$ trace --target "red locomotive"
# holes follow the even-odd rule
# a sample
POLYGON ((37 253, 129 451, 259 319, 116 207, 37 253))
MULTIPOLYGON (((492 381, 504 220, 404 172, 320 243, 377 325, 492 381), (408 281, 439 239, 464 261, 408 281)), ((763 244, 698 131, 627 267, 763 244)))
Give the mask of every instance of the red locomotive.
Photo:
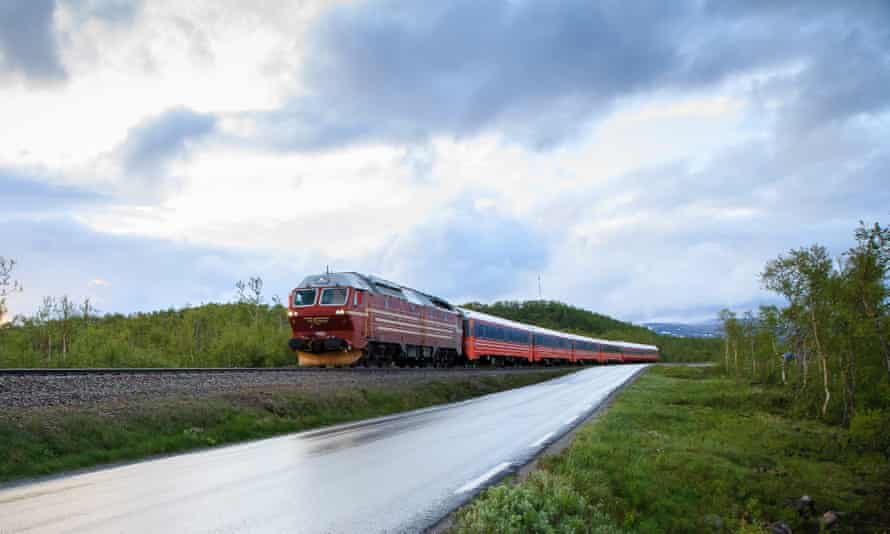
POLYGON ((453 306, 443 299, 374 276, 348 272, 308 276, 290 295, 288 314, 293 334, 288 346, 297 354, 300 366, 379 365, 411 365, 445 367, 464 362, 484 361, 495 364, 558 363, 586 364, 616 362, 649 362, 659 360, 656 346, 595 339, 541 328, 453 306))

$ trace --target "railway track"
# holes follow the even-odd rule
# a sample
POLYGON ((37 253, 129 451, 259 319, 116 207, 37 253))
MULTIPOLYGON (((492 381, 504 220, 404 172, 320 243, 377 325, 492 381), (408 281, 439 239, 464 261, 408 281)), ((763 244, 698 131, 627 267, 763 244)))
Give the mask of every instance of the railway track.
POLYGON ((535 367, 531 366, 510 366, 506 367, 490 366, 479 366, 477 367, 450 367, 446 368, 426 367, 335 367, 328 368, 298 367, 256 368, 4 368, 0 369, 0 376, 57 376, 80 375, 172 375, 195 374, 277 373, 309 374, 314 373, 421 373, 434 372, 457 373, 476 373, 490 371, 534 372, 571 367, 569 366, 535 367))
POLYGON ((232 395, 259 390, 270 392, 278 388, 313 395, 335 390, 349 391, 358 388, 382 388, 429 384, 433 382, 469 379, 474 377, 547 372, 555 373, 564 368, 508 367, 446 368, 309 368, 286 367, 282 368, 73 368, 51 369, 0 369, 0 406, 7 408, 29 408, 53 406, 97 405, 116 406, 135 400, 170 398, 195 398, 232 395))

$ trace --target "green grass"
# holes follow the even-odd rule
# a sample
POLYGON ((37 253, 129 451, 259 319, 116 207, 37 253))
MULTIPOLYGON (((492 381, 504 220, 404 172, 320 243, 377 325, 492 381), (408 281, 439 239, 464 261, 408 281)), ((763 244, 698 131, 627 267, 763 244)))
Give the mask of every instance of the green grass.
POLYGON ((564 453, 542 460, 542 468, 522 483, 497 485, 459 513, 453 530, 461 532, 761 532, 764 526, 775 521, 785 522, 796 532, 820 532, 817 518, 801 517, 788 503, 806 494, 814 499, 818 515, 829 509, 845 513, 833 532, 890 532, 890 469, 885 455, 855 448, 846 429, 817 422, 792 419, 786 415, 789 399, 782 390, 742 384, 719 376, 715 368, 654 367, 628 388, 600 420, 581 429, 572 445, 564 453))
POLYGON ((265 437, 452 402, 531 384, 559 376, 570 371, 490 376, 478 376, 429 382, 417 385, 371 389, 354 388, 308 395, 295 393, 284 388, 259 390, 206 399, 174 399, 86 409, 54 408, 0 413, 0 481, 51 474, 73 469, 265 437))

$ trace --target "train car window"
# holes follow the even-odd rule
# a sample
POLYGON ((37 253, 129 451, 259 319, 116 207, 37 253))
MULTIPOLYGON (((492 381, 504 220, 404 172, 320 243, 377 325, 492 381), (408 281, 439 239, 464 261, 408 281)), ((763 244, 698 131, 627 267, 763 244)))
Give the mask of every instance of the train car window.
POLYGON ((359 291, 355 290, 353 292, 353 306, 357 306, 358 304, 358 297, 359 291))
POLYGON ((310 306, 314 304, 316 299, 317 289, 298 289, 293 292, 292 297, 292 307, 297 307, 310 306))

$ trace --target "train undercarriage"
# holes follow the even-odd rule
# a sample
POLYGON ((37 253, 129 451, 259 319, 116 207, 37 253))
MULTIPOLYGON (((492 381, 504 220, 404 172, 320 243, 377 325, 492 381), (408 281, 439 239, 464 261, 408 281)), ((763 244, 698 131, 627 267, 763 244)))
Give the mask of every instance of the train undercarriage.
POLYGON ((564 359, 548 358, 533 362, 525 357, 484 356, 471 360, 451 349, 377 342, 368 344, 365 349, 351 350, 344 344, 341 348, 326 347, 322 345, 314 347, 299 347, 306 350, 296 350, 300 367, 420 367, 439 368, 462 367, 505 367, 574 365, 578 366, 600 364, 594 360, 580 360, 573 362, 564 359), (313 348, 322 350, 315 352, 313 348))
POLYGON ((453 349, 391 343, 371 342, 363 349, 353 349, 340 340, 324 340, 324 342, 303 342, 292 338, 290 348, 297 354, 299 366, 326 367, 431 367, 439 368, 464 365, 467 361, 453 349))

